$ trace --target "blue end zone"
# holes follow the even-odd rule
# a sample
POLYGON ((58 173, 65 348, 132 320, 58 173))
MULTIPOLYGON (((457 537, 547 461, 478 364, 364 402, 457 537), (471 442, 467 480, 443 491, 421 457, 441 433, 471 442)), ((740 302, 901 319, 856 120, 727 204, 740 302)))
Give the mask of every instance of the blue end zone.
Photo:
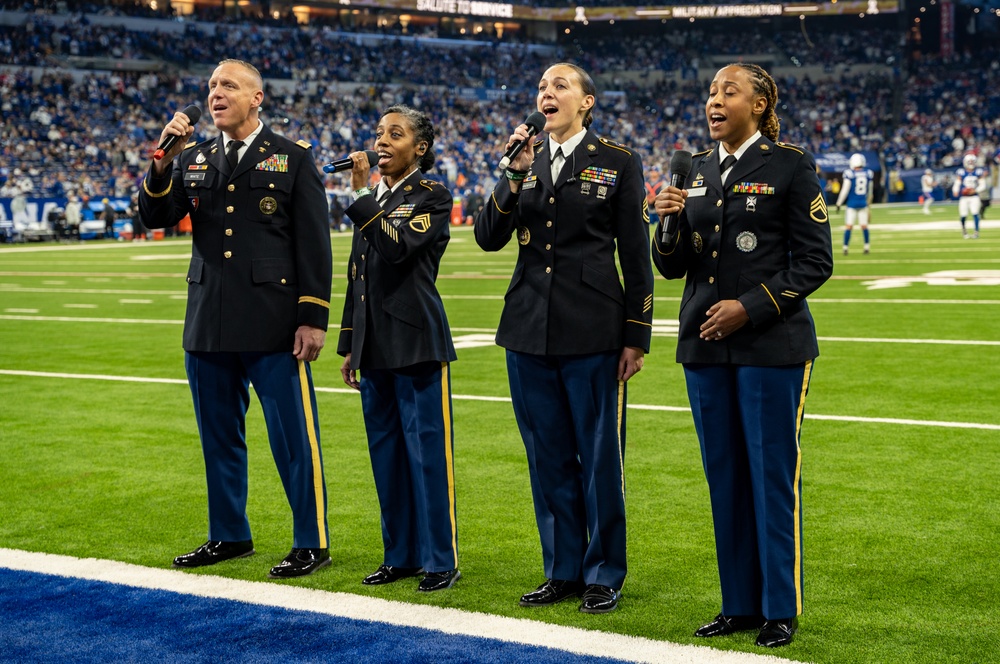
POLYGON ((492 639, 450 635, 436 631, 223 600, 0 568, 0 659, 6 661, 59 662, 73 661, 240 662, 430 662, 551 663, 584 662, 611 664, 620 660, 583 656, 552 649, 514 644, 492 639))

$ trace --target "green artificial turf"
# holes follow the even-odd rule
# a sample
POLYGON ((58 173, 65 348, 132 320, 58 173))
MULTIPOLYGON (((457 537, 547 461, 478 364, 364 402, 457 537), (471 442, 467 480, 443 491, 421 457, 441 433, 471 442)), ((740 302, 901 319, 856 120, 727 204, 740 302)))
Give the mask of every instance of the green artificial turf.
MULTIPOLYGON (((813 662, 987 662, 1000 660, 1000 555, 1000 375, 1000 230, 984 228, 980 240, 962 240, 953 205, 940 205, 927 217, 916 207, 880 207, 874 211, 871 255, 861 254, 861 232, 855 229, 850 256, 841 255, 842 214, 834 214, 835 275, 810 301, 823 353, 816 364, 803 427, 804 613, 793 645, 769 654, 813 662), (872 286, 902 277, 922 279, 885 289, 872 286), (948 221, 944 229, 922 227, 925 221, 948 221)), ((110 559, 166 569, 175 556, 204 542, 207 527, 204 469, 180 350, 189 239, 139 243, 94 242, 83 245, 31 245, 0 249, 0 547, 110 559), (99 377, 132 377, 159 381, 104 380, 99 377)), ((673 338, 682 283, 656 280, 654 344, 643 371, 630 382, 626 457, 630 570, 619 611, 603 616, 582 615, 572 602, 535 610, 519 608, 517 598, 543 580, 524 454, 509 402, 503 351, 492 344, 462 348, 452 370, 461 579, 451 591, 424 596, 415 592, 416 580, 367 589, 359 581, 382 561, 378 514, 358 396, 343 389, 335 347, 344 291, 349 234, 333 234, 335 267, 329 344, 314 369, 327 485, 333 566, 311 577, 282 583, 490 613, 756 653, 752 632, 704 642, 693 638, 692 630, 715 615, 720 603, 707 491, 673 338)), ((455 337, 494 334, 515 256, 516 241, 496 255, 480 252, 468 227, 455 228, 438 279, 455 337)), ((258 555, 192 573, 261 581, 292 545, 289 510, 269 453, 260 408, 253 402, 248 423, 251 482, 249 513, 258 555)))

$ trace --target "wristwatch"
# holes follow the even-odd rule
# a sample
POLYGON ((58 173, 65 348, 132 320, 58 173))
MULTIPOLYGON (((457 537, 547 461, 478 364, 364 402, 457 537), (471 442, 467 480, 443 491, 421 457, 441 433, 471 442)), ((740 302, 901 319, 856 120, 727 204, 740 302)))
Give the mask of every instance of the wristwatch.
POLYGON ((361 197, 372 193, 369 187, 365 186, 352 192, 353 200, 357 200, 361 197))

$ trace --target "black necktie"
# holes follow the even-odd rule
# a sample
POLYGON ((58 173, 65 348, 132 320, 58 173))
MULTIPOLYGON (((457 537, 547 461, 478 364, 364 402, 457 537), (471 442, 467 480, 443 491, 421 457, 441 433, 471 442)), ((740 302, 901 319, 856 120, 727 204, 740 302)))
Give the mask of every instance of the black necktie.
POLYGON ((386 188, 382 194, 377 201, 380 206, 384 208, 386 202, 391 195, 392 191, 390 188, 386 188))
POLYGON ((731 167, 736 163, 737 159, 734 155, 728 155, 722 160, 721 165, 721 173, 724 173, 731 167))
POLYGON ((226 156, 232 174, 235 170, 239 160, 238 151, 246 144, 242 141, 234 140, 228 144, 226 156))

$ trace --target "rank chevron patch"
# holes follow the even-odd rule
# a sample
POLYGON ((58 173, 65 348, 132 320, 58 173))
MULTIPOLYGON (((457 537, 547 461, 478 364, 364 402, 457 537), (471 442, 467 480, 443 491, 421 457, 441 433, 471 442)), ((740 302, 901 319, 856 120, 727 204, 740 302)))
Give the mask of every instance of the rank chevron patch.
POLYGON ((827 206, 821 191, 810 205, 810 218, 819 223, 826 223, 829 219, 827 206))

